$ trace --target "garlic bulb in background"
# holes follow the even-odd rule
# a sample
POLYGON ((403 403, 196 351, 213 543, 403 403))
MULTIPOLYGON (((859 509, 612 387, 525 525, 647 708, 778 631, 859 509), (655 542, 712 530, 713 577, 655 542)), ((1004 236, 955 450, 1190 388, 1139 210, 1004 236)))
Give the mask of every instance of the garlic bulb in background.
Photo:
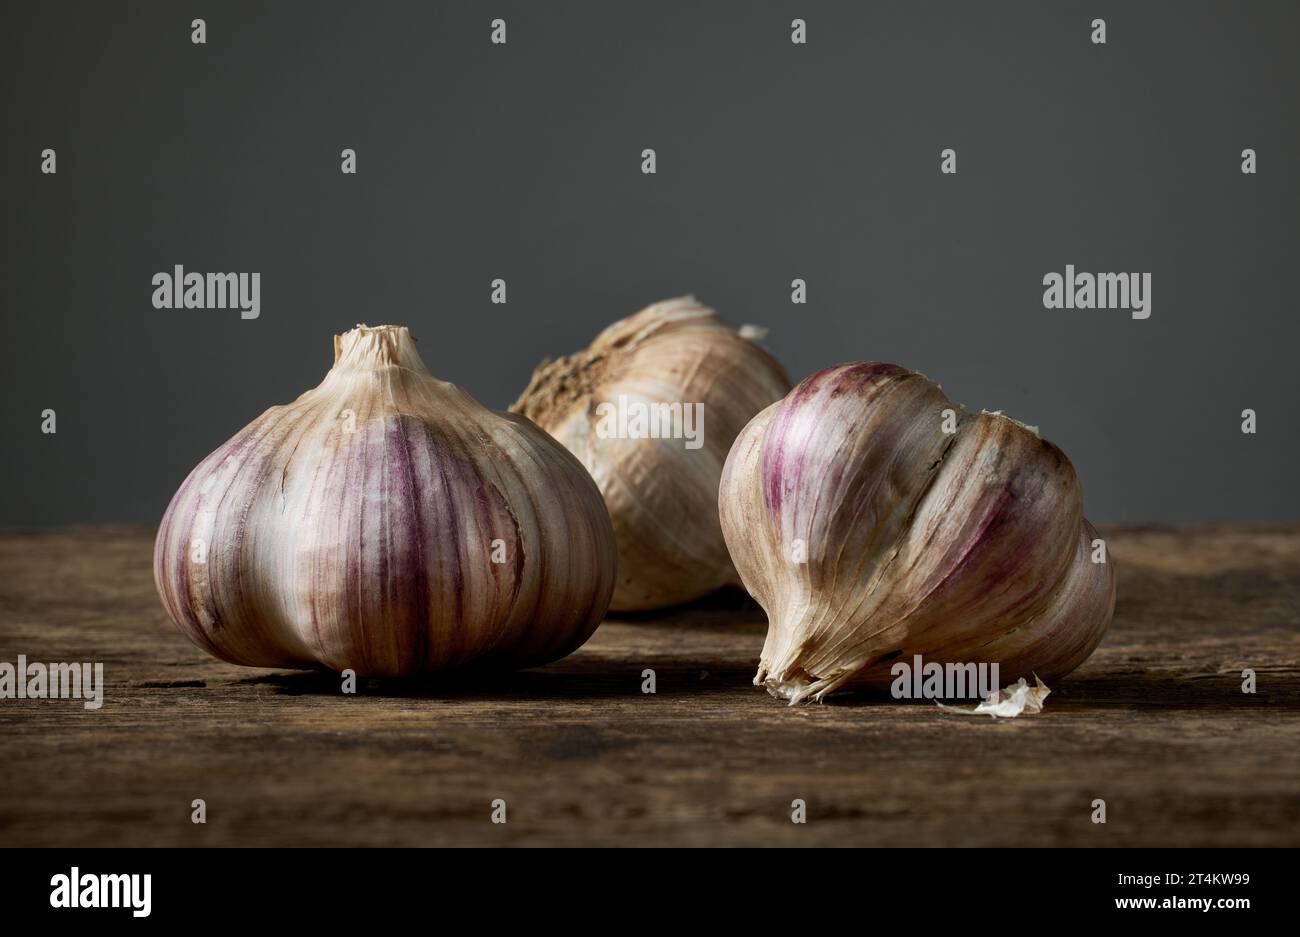
POLYGON ((963 413, 929 378, 886 363, 860 363, 832 367, 803 380, 785 399, 764 410, 741 432, 727 460, 719 496, 722 528, 744 585, 769 614, 769 628, 755 683, 792 702, 834 691, 889 686, 893 660, 999 664, 1004 682, 1035 673, 1049 681, 1077 668, 1099 643, 1114 611, 1114 575, 1110 562, 1093 562, 1095 531, 1082 515, 1080 486, 1066 455, 1030 428, 1000 415, 963 413))
POLYGON ((739 584, 717 520, 717 497, 723 462, 736 435, 754 415, 788 391, 789 379, 772 356, 689 296, 657 303, 606 328, 586 350, 538 366, 529 385, 512 408, 528 416, 576 455, 599 485, 614 525, 618 547, 618 578, 610 608, 617 610, 651 609, 695 599, 728 584, 739 584))
POLYGON ((581 465, 550 437, 519 415, 490 412, 459 388, 430 376, 406 327, 359 327, 335 339, 335 363, 320 385, 288 405, 273 407, 204 460, 183 483, 162 520, 155 547, 155 579, 168 614, 195 643, 220 659, 252 666, 351 668, 359 675, 394 676, 442 670, 477 660, 513 667, 549 662, 579 647, 602 620, 613 587, 615 556, 613 532, 599 492, 581 465))

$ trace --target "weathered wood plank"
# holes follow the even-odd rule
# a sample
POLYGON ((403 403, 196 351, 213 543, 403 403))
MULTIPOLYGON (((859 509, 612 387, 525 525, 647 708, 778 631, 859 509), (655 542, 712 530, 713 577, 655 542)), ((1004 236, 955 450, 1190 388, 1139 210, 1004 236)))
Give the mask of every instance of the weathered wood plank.
POLYGON ((150 531, 112 528, 0 535, 0 660, 104 661, 108 686, 104 708, 90 713, 73 701, 0 700, 0 845, 466 844, 1297 845, 1300 833, 1300 530, 1110 531, 1120 579, 1117 618, 1095 657, 1054 691, 1042 715, 997 723, 942 714, 931 704, 873 699, 790 709, 749 684, 765 630, 761 613, 738 595, 722 596, 670 614, 606 623, 580 652, 548 668, 490 678, 365 685, 356 697, 343 697, 333 676, 249 670, 210 660, 167 623, 153 590, 150 531), (489 803, 499 796, 509 803, 509 823, 491 824, 489 803), (209 807, 206 826, 190 823, 190 801, 202 797, 209 807), (1099 796, 1108 802, 1108 824, 1090 823, 1090 803, 1099 796), (1260 674, 1256 696, 1239 692, 1245 666, 1260 674), (808 801, 809 823, 789 822, 794 797, 808 801), (658 672, 658 695, 639 692, 645 667, 658 672))

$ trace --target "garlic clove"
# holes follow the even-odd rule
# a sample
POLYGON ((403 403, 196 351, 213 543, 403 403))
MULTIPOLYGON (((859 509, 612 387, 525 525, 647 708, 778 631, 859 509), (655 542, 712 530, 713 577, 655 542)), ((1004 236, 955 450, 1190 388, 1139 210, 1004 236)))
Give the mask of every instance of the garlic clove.
POLYGON ((739 436, 726 463, 720 494, 721 525, 745 586, 769 614, 769 631, 755 682, 793 702, 841 690, 888 686, 891 661, 916 655, 942 663, 995 663, 1011 678, 1036 671, 1051 680, 1077 667, 1098 644, 1114 609, 1113 567, 1090 562, 1094 531, 1082 517, 1079 483, 1065 454, 1024 425, 997 414, 964 414, 929 379, 891 364, 869 363, 834 367, 811 376, 753 420, 739 436), (961 415, 946 433, 945 411, 961 415))
POLYGON ((732 441, 753 415, 789 390, 789 382, 779 364, 753 340, 743 336, 690 296, 655 304, 606 328, 586 350, 540 365, 513 409, 529 417, 571 451, 588 470, 603 494, 616 532, 619 574, 610 608, 619 611, 650 609, 692 600, 729 584, 739 584, 717 519, 717 497, 722 468, 732 441), (625 426, 608 416, 673 407, 682 415, 671 422, 683 432, 667 436, 637 435, 630 419, 625 426), (698 439, 689 439, 690 418, 698 413, 698 439))
POLYGON ((477 662, 522 666, 554 660, 581 645, 603 617, 613 586, 615 556, 612 526, 595 485, 576 459, 525 418, 490 412, 459 388, 429 375, 405 326, 360 327, 335 339, 335 363, 320 385, 286 406, 273 407, 203 461, 182 484, 161 522, 155 549, 155 579, 168 614, 195 643, 220 659, 253 666, 320 666, 380 677, 437 671, 477 662))

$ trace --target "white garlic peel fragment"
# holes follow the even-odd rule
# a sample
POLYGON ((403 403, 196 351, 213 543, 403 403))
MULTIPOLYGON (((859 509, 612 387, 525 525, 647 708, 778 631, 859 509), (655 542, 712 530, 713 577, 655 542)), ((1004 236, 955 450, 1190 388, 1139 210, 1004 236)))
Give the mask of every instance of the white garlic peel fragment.
POLYGON ((936 701, 936 705, 942 710, 963 715, 988 715, 994 718, 1015 718, 1023 713, 1036 714, 1042 711, 1047 697, 1052 691, 1034 674, 1035 686, 1030 686, 1022 676, 1015 684, 990 693, 975 708, 970 710, 936 701))
POLYGON ((273 407, 204 460, 180 487, 162 520, 155 547, 155 580, 169 616, 192 641, 220 659, 251 666, 348 668, 363 676, 395 676, 444 670, 473 662, 512 667, 543 663, 562 657, 582 644, 603 618, 613 586, 616 555, 611 525, 598 490, 578 461, 530 421, 515 414, 490 412, 459 388, 430 376, 406 327, 361 327, 335 338, 335 363, 320 385, 286 406, 273 407))
POLYGON ((653 609, 692 600, 738 580, 718 523, 717 498, 723 464, 734 438, 756 413, 786 393, 791 385, 773 356, 721 320, 713 310, 688 296, 657 303, 606 328, 586 350, 540 365, 513 409, 531 418, 577 456, 590 472, 604 496, 615 529, 618 548, 618 578, 610 608, 618 611, 653 609), (684 438, 610 436, 601 422, 605 407, 621 400, 635 407, 699 405, 703 429, 698 447, 686 445, 684 438))
POLYGON ((1083 517, 1081 489, 1069 460, 1056 447, 1013 419, 990 413, 970 414, 951 402, 931 379, 890 364, 860 363, 833 367, 813 375, 753 419, 736 441, 725 465, 719 500, 722 528, 744 585, 768 614, 770 624, 755 682, 792 703, 841 690, 884 689, 891 683, 890 661, 918 656, 939 664, 998 663, 1002 675, 1012 679, 1038 672, 1050 681, 1065 675, 1085 660, 1100 641, 1115 608, 1113 565, 1092 562, 1091 545, 1097 533, 1083 517))

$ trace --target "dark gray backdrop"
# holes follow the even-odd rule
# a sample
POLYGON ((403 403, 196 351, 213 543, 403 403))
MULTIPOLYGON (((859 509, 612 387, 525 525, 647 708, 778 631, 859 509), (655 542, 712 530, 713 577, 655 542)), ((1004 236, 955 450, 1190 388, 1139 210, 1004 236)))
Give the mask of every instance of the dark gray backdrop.
POLYGON ((539 358, 584 346, 601 327, 651 301, 691 291, 735 321, 768 324, 771 346, 795 379, 842 359, 888 359, 926 372, 965 406, 1007 410, 1065 448, 1083 478, 1087 514, 1096 521, 1296 520, 1296 403, 1300 7, 1293 3, 831 3, 790 0, 779 3, 202 3, 5 3, 0 40, 4 74, 3 431, 0 526, 156 520, 189 468, 256 414, 313 386, 331 363, 331 335, 357 322, 409 324, 431 369, 498 409, 510 404, 539 358), (1125 312, 1044 310, 1041 277, 1070 263, 1087 270, 1153 273, 1153 317, 1133 322, 1125 312), (262 317, 246 323, 233 311, 154 311, 150 277, 179 263, 198 271, 260 271, 262 317), (791 278, 808 280, 808 305, 790 305, 791 278), (507 19, 508 45, 489 44, 489 21, 507 19), (341 148, 357 149, 359 174, 339 173, 341 148), (958 150, 958 175, 939 174, 942 148, 958 150), (808 45, 790 44, 791 18, 808 20, 808 45), (1258 150, 1259 174, 1239 173, 1242 148, 1258 150), (58 175, 39 174, 40 151, 57 149, 58 175), (207 19, 208 45, 190 44, 192 17, 207 19), (509 304, 490 304, 492 278, 508 280, 509 304), (658 175, 640 174, 642 148, 658 150, 658 175), (1244 407, 1259 411, 1258 435, 1239 432, 1244 407), (1090 43, 1092 18, 1107 19, 1108 44, 1090 43), (58 435, 41 435, 40 412, 57 410, 58 435))

